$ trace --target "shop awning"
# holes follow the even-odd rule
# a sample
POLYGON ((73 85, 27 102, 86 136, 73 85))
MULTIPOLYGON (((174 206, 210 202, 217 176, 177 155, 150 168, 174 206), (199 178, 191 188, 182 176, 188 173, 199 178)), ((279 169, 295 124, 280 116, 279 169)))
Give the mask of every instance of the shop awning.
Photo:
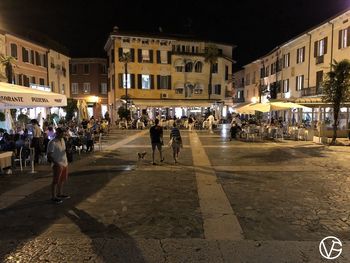
POLYGON ((12 108, 16 107, 20 108, 41 107, 61 107, 67 105, 67 97, 61 94, 34 89, 18 85, 0 82, 0 108, 12 108))
POLYGON ((185 63, 183 59, 177 59, 176 61, 175 59, 174 66, 177 67, 182 67, 186 64, 185 63))
POLYGON ((203 100, 141 100, 133 99, 133 103, 134 103, 136 107, 142 107, 140 108, 151 107, 210 107, 214 102, 215 101, 203 100))

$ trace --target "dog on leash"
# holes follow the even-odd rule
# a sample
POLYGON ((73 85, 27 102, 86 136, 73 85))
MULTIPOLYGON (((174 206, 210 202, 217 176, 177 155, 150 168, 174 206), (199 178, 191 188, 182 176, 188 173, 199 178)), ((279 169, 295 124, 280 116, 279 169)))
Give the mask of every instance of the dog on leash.
POLYGON ((145 151, 141 153, 139 152, 137 153, 138 157, 138 161, 139 160, 143 159, 142 160, 146 157, 145 156, 147 153, 145 151))

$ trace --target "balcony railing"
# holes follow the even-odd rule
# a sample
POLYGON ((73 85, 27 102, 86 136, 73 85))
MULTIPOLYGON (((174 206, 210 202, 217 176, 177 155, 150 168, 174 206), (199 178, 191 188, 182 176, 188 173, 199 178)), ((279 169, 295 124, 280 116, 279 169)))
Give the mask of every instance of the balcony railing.
POLYGON ((324 56, 323 55, 321 56, 317 56, 316 59, 316 65, 319 64, 323 63, 324 61, 324 56))
POLYGON ((245 102, 244 96, 243 98, 233 98, 233 103, 241 103, 245 102))
POLYGON ((323 94, 323 90, 322 87, 308 87, 310 88, 305 88, 301 90, 301 94, 303 97, 308 96, 315 96, 323 94))

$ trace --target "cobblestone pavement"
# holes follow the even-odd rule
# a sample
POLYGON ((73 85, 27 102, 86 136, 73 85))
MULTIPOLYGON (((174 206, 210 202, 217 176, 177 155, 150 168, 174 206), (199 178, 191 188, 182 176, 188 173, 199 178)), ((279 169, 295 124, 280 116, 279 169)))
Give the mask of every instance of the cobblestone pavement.
MULTIPOLYGON (((334 235, 343 240, 349 240, 349 182, 350 150, 346 147, 327 147, 305 142, 283 141, 254 142, 228 141, 226 131, 212 135, 205 131, 197 131, 201 144, 222 187, 243 231, 244 240, 239 241, 225 240, 208 240, 205 235, 205 228, 197 185, 196 174, 192 158, 193 151, 187 131, 183 131, 184 147, 181 152, 179 164, 173 165, 170 148, 164 147, 165 162, 160 164, 158 154, 156 158, 158 165, 152 166, 148 132, 113 130, 103 145, 103 151, 90 154, 83 153, 70 167, 70 178, 65 190, 73 197, 60 205, 54 205, 49 202, 50 178, 49 166, 39 166, 35 175, 26 173, 0 177, 0 262, 321 262, 318 247, 319 241, 326 236, 334 235), (147 151, 146 160, 137 161, 137 152, 147 151), (127 139, 134 135, 136 139, 127 139)), ((345 241, 344 252, 337 262, 350 262, 350 248, 345 241)), ((205 172, 208 167, 197 167, 197 171, 205 172)), ((166 143, 169 135, 166 130, 166 143)))

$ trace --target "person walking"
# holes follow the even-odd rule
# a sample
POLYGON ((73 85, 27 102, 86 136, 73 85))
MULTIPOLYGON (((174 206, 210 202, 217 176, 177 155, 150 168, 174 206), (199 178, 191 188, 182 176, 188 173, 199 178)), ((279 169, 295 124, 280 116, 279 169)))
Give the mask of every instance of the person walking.
POLYGON ((62 199, 68 199, 71 197, 63 194, 63 185, 66 181, 68 177, 68 162, 66 154, 66 145, 64 139, 64 132, 62 128, 56 128, 56 134, 55 138, 50 141, 47 148, 47 155, 48 161, 52 163, 53 179, 51 189, 51 198, 52 202, 58 204, 63 202, 62 199))
POLYGON ((215 119, 213 115, 214 114, 210 114, 210 115, 207 119, 208 124, 209 128, 209 132, 211 133, 215 133, 213 131, 213 127, 215 119))
POLYGON ((173 123, 173 128, 171 129, 170 136, 171 145, 173 152, 173 156, 174 162, 176 165, 178 158, 179 154, 181 146, 182 146, 182 140, 180 132, 181 131, 177 128, 176 123, 173 123))
POLYGON ((162 153, 163 137, 163 129, 160 125, 159 127, 159 119, 155 119, 155 125, 150 128, 150 136, 152 148, 152 164, 155 165, 156 165, 155 160, 155 149, 157 148, 160 154, 160 162, 163 162, 164 160, 162 153))
POLYGON ((189 132, 190 131, 192 131, 194 123, 193 118, 190 116, 188 119, 189 132))
POLYGON ((31 122, 33 129, 33 136, 31 144, 31 147, 34 148, 34 163, 37 164, 38 164, 39 161, 39 157, 41 153, 41 142, 43 145, 43 139, 42 132, 41 128, 40 128, 37 120, 36 119, 32 119, 31 122))

